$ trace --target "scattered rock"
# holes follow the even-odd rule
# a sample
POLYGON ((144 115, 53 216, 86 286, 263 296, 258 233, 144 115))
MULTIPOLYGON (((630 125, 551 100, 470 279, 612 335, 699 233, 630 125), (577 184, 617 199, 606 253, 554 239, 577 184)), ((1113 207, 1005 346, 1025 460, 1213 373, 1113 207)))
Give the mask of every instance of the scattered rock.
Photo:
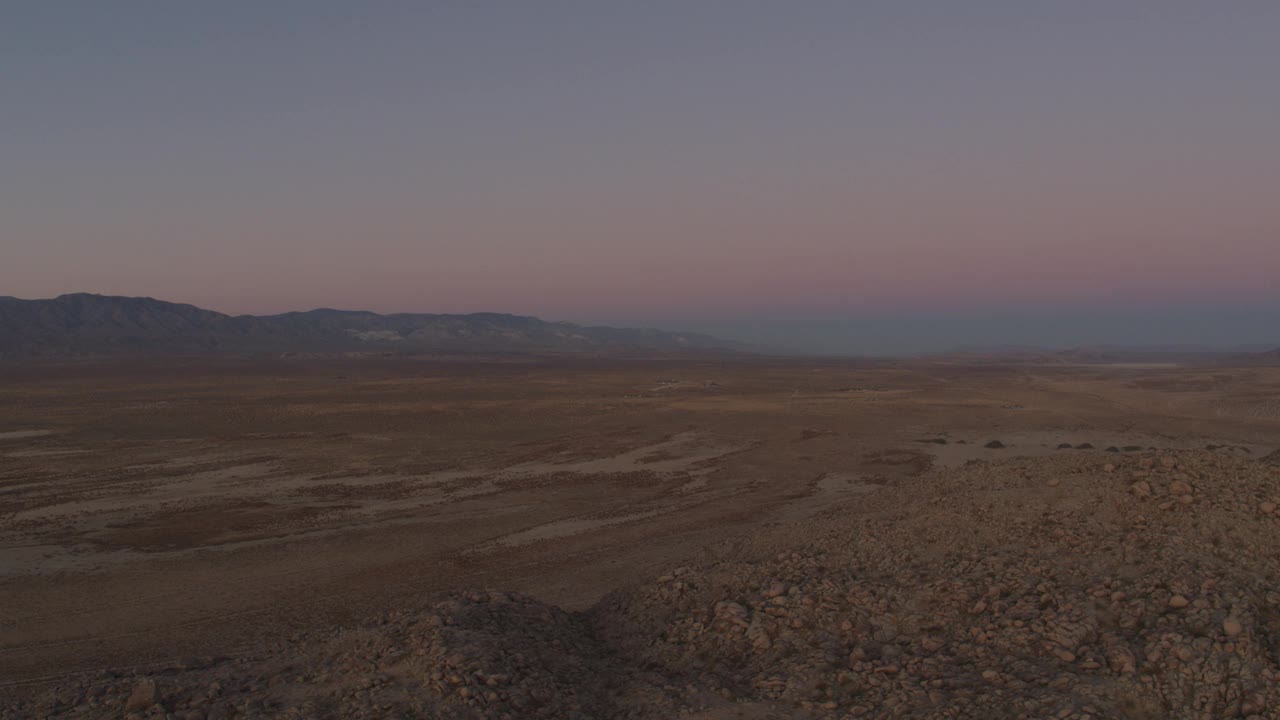
POLYGON ((1050 652, 1060 660, 1065 663, 1071 663, 1075 662, 1076 658, 1075 654, 1067 650, 1060 648, 1056 648, 1050 652))
POLYGON ((125 709, 126 713, 145 710, 149 709, 159 703, 160 697, 155 679, 144 678, 137 681, 126 702, 125 709))
POLYGON ((1001 449, 1006 447, 1004 443, 999 440, 992 440, 984 445, 985 448, 992 449, 1001 449))
POLYGON ((1280 703, 1280 660, 1269 641, 1280 598, 1271 578, 1280 576, 1280 524, 1274 518, 1274 469, 1224 454, 1179 453, 1176 473, 1150 455, 1112 464, 1148 475, 1100 474, 1095 456, 1060 454, 1038 459, 1014 458, 932 470, 870 494, 844 512, 758 533, 728 556, 714 555, 611 593, 585 612, 570 612, 515 593, 488 591, 458 593, 327 632, 319 631, 232 661, 182 661, 164 673, 163 699, 152 677, 72 679, 23 705, 0 702, 0 718, 258 718, 436 717, 454 720, 728 717, 735 711, 758 711, 757 717, 866 718, 1144 718, 1271 717, 1280 703), (1194 485, 1195 511, 1179 507, 1178 484, 1194 485), (1054 493, 1026 492, 1044 484, 1062 487, 1054 493), (1139 502, 1158 493, 1162 502, 1139 502))

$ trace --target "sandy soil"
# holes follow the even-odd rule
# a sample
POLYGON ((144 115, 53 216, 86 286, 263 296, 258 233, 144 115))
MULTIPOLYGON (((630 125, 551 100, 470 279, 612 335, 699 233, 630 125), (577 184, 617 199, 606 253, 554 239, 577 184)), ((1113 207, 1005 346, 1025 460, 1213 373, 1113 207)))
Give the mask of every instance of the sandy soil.
POLYGON ((1259 457, 1280 447, 1280 372, 1273 369, 933 366, 927 364, 783 360, 476 362, 389 360, 35 367, 0 369, 0 621, 0 679, 13 695, 70 673, 166 665, 184 657, 234 654, 459 589, 500 586, 570 610, 589 608, 608 592, 705 553, 704 548, 778 527, 802 527, 839 508, 856 509, 880 492, 939 469, 1019 457, 1054 458, 1093 452, 1133 458, 1150 449, 1214 449, 1237 458, 1259 457))

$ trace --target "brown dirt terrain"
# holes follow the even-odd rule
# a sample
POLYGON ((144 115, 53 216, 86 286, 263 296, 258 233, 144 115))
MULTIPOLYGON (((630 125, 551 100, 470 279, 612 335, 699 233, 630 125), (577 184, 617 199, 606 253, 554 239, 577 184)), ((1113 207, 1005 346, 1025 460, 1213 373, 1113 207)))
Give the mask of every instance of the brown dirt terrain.
POLYGON ((994 702, 1015 717, 1270 717, 1275 603, 1273 465, 1258 460, 1280 447, 1280 371, 1265 368, 971 367, 821 360, 489 361, 368 360, 33 367, 0 369, 0 692, 7 715, 119 716, 136 690, 139 714, 167 711, 181 717, 435 716, 662 717, 693 710, 708 718, 787 716, 996 717, 973 710, 994 702), (1166 607, 1175 594, 1189 602, 1183 613, 1166 607))

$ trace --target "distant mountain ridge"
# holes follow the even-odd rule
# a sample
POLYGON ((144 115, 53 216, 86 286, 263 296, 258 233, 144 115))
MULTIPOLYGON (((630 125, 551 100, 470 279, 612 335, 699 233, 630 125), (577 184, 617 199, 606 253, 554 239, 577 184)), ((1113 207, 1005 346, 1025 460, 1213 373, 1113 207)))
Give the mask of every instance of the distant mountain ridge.
POLYGON ((127 297, 77 293, 39 301, 0 296, 0 359, 209 354, 392 352, 570 352, 727 350, 740 349, 733 344, 707 335, 646 329, 594 327, 500 313, 448 314, 393 314, 325 309, 265 316, 233 316, 189 305, 142 297, 127 297))
MULTIPOLYGON (((1265 352, 1259 353, 1254 356, 1259 364, 1280 365, 1280 348, 1265 352)), ((1280 455, 1280 451, 1276 451, 1278 455, 1280 455)))
POLYGON ((928 356, 936 359, 1001 363, 1054 364, 1154 363, 1187 362, 1202 364, 1227 363, 1250 365, 1280 364, 1280 349, 1259 351, 1270 346, 1252 344, 1227 347, 1193 344, 1110 345, 1104 344, 1061 349, 1027 345, 962 346, 952 351, 928 356))

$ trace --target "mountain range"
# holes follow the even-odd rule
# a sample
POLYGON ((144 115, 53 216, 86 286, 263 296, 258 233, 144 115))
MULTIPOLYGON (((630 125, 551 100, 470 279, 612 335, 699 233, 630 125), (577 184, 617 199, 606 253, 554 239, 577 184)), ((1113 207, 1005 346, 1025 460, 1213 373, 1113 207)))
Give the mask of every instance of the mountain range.
POLYGON ((447 314, 379 314, 371 312, 324 309, 265 316, 232 316, 189 305, 142 297, 125 297, 78 293, 37 301, 0 296, 0 359, 12 359, 123 356, 280 353, 332 354, 357 352, 392 353, 443 352, 508 352, 527 353, 654 352, 739 349, 732 343, 702 334, 643 329, 585 326, 501 313, 447 314))

